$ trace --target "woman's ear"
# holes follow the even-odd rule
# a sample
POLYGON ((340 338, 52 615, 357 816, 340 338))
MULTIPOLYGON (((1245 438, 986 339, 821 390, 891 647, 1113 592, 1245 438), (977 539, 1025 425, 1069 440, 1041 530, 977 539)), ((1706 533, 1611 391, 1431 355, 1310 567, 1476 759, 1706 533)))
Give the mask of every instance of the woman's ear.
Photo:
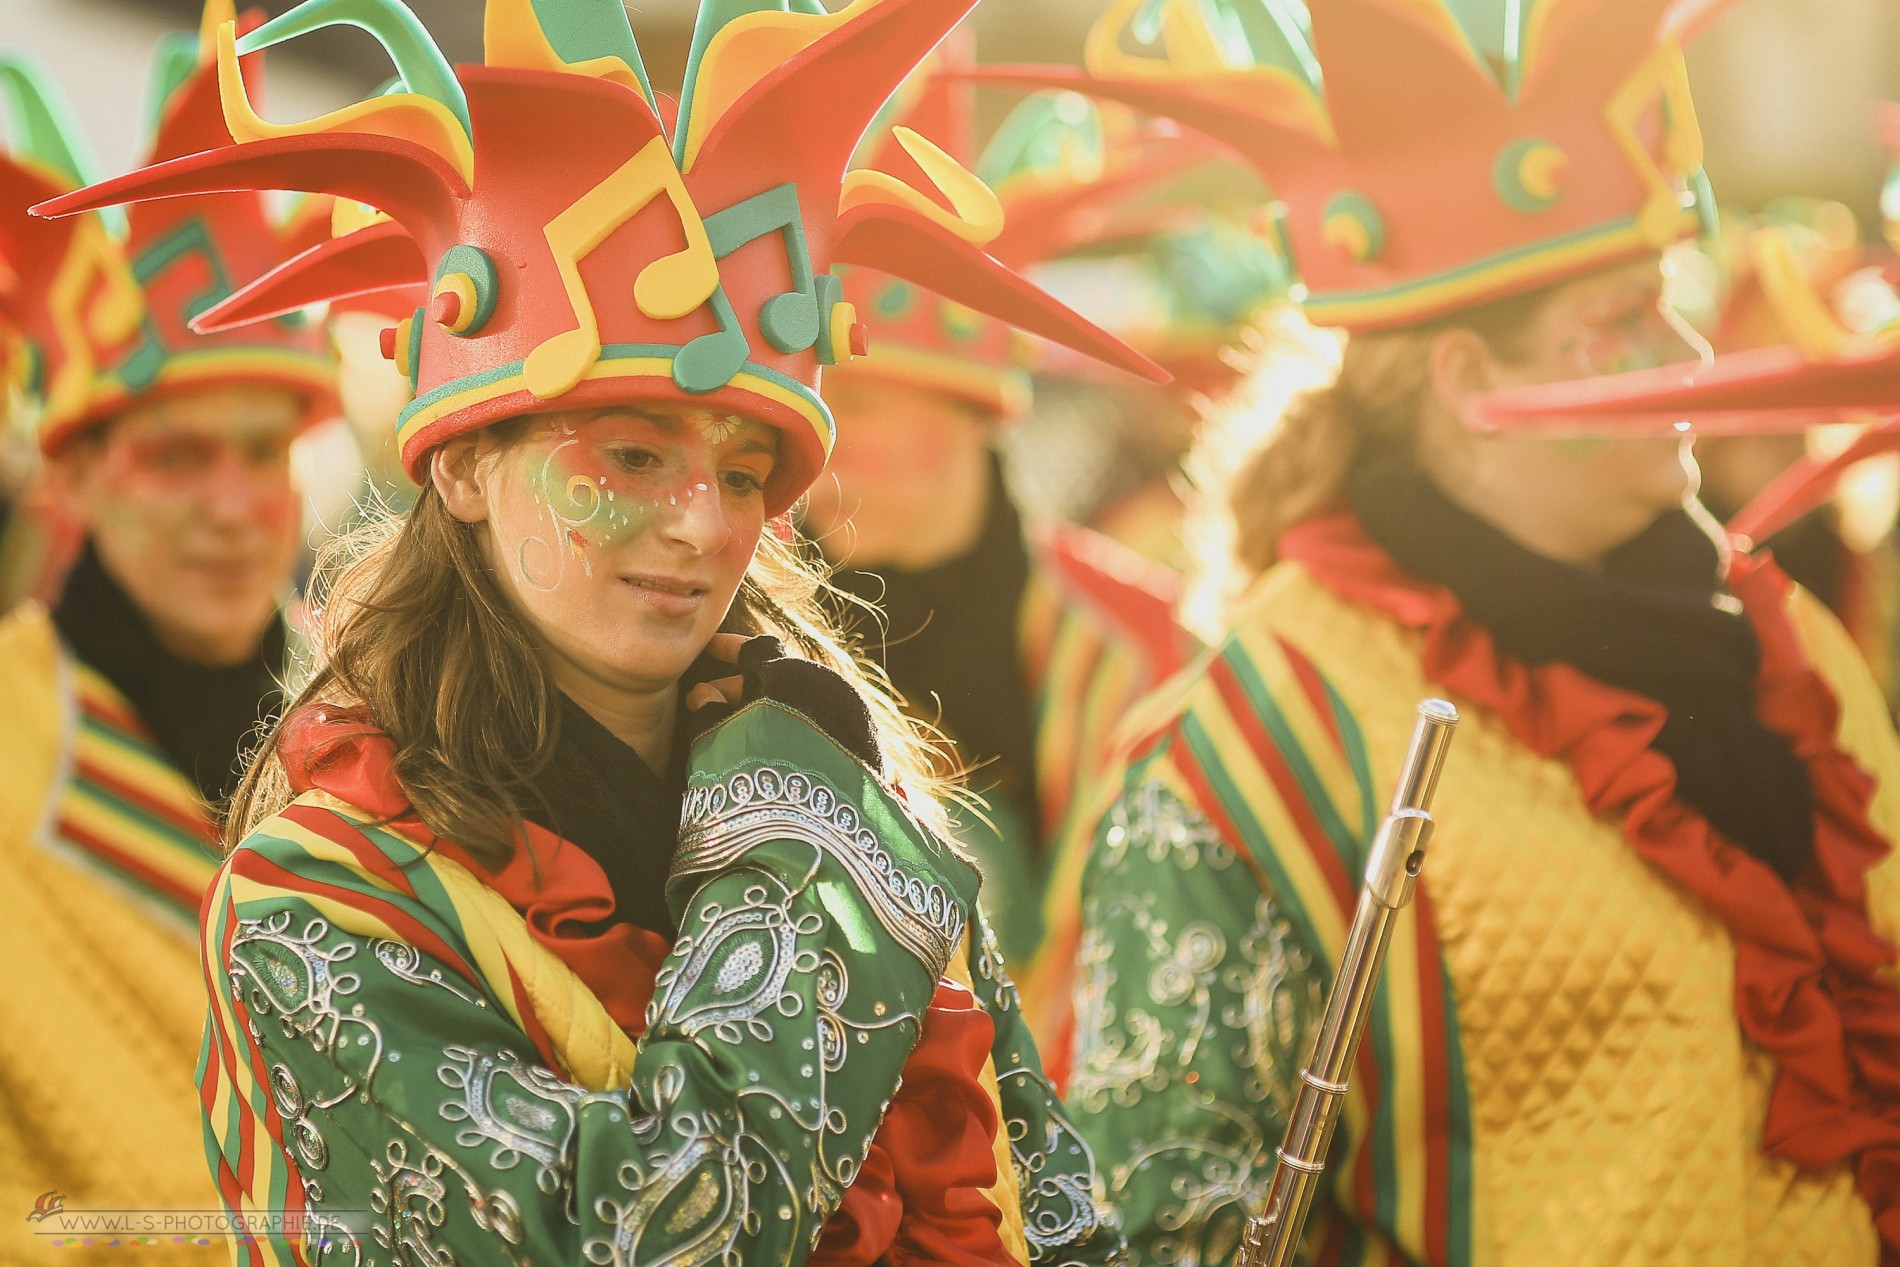
POLYGON ((487 493, 489 480, 493 473, 493 463, 483 461, 485 446, 480 443, 480 432, 474 432, 446 441, 429 454, 429 476, 450 515, 465 523, 485 523, 490 513, 487 493))
POLYGON ((1489 347, 1481 336, 1468 328, 1454 326, 1439 333, 1431 345, 1429 361, 1431 383, 1438 402, 1453 417, 1462 417, 1468 400, 1497 388, 1495 363, 1489 347))
POLYGON ((38 488, 56 505, 71 507, 87 506, 95 495, 101 461, 97 447, 82 438, 65 452, 41 465, 36 477, 38 488))

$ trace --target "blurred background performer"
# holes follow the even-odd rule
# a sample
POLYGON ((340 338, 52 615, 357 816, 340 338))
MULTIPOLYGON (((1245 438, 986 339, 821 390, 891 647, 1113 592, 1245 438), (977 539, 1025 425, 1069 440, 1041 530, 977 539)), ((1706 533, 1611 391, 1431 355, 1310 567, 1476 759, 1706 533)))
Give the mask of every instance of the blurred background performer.
MULTIPOLYGON (((281 225, 257 194, 218 195, 153 204, 111 221, 96 215, 57 223, 27 218, 26 207, 90 179, 62 103, 31 61, 0 61, 0 84, 15 143, 0 164, 0 255, 10 275, 0 294, 0 335, 10 379, 35 412, 47 483, 34 497, 57 511, 80 548, 48 608, 29 600, 0 622, 0 711, 8 728, 0 774, 0 847, 9 893, 0 946, 9 981, 0 1012, 0 1258, 10 1261, 120 1259, 128 1249, 53 1245, 22 1218, 44 1192, 57 1190, 71 1207, 203 1210, 210 1205, 191 1074, 203 1035, 203 985, 195 932, 197 907, 216 865, 217 818, 259 724, 277 707, 287 636, 280 612, 299 553, 302 502, 291 476, 290 447, 302 428, 333 413, 333 372, 318 330, 285 321, 210 340, 190 333, 185 321, 244 280, 286 259, 304 225, 281 225)), ((215 68, 188 34, 159 49, 153 160, 226 143, 215 68)))
POLYGON ((1286 231, 1310 319, 1348 332, 1335 380, 1295 400, 1253 450, 1227 453, 1237 569, 1252 577, 1216 659, 1140 707, 1121 799, 1101 824, 1086 883, 1077 1058, 1070 1089, 1142 1262, 1222 1262, 1263 1190, 1328 969, 1340 952, 1360 869, 1417 698, 1446 693, 1466 720, 1439 793, 1440 830, 1418 904, 1394 946, 1355 1077, 1312 1249, 1323 1262, 1864 1264, 1900 1262, 1900 1070, 1892 942, 1900 927, 1899 799, 1865 772, 1897 769, 1884 704, 1839 624, 1768 562, 1729 554, 1698 504, 1685 435, 1611 442, 1472 432, 1461 417, 1480 392, 1686 359, 1691 351, 1663 300, 1658 252, 1697 227, 1701 145, 1679 50, 1721 5, 1460 4, 1351 0, 1201 4, 1117 2, 1090 42, 1091 79, 1049 70, 1017 81, 1066 83, 1191 122, 1248 157, 1287 206, 1286 231))
MULTIPOLYGON (((1087 523, 1171 570, 1183 565, 1183 495, 1191 478, 1182 461, 1207 412, 1237 407, 1236 392, 1258 399, 1245 371, 1272 348, 1277 372, 1288 337, 1312 336, 1272 314, 1289 280, 1269 223, 1254 213, 1263 195, 1256 178, 1227 161, 1213 143, 1172 123, 1065 91, 1032 95, 1010 111, 985 151, 979 170, 999 188, 1014 217, 997 246, 1040 282, 1162 365, 1174 376, 1168 384, 1133 383, 1059 347, 1039 349, 1036 397, 1028 417, 999 436, 1006 467, 1032 507, 1079 468, 1106 467, 1126 480, 1115 497, 1087 509, 1087 523)), ((1061 815, 1042 843, 1039 950, 1018 972, 1026 1007, 1057 1085, 1068 1062, 1081 878, 1115 728, 1146 685, 1129 681, 1114 710, 1063 702, 1077 695, 1061 674, 1044 674, 1041 745, 1061 755, 1071 749, 1064 717, 1081 726, 1078 754, 1094 753, 1063 794, 1061 815)), ((1113 592, 1113 586, 1079 584, 1089 572, 1141 579, 1142 589, 1180 607, 1187 596, 1174 577, 1107 549, 1090 534, 1042 529, 1030 537, 1041 571, 1070 580, 1072 616, 1059 628, 1066 638, 1087 625, 1090 591, 1113 592)), ((1193 636, 1172 629, 1125 588, 1110 630, 1118 641, 1145 650, 1147 686, 1182 663, 1193 636)))
POLYGON ((1257 323, 1284 294, 1288 278, 1268 219, 1256 214, 1264 194, 1252 173, 1227 161, 1217 146, 1173 123, 1065 91, 1038 94, 1013 108, 984 151, 979 168, 1013 210, 1000 250, 1025 262, 1028 275, 1168 369, 1173 381, 1156 385, 1131 384, 1057 348, 1038 349, 1035 398, 1025 416, 1001 437, 1006 467, 1030 514, 1074 519, 1176 570, 1184 569, 1182 464, 1203 413, 1241 384, 1268 335, 1257 323))
POLYGON ((904 278, 1140 374, 1160 371, 983 253, 1002 221, 991 191, 917 133, 902 132, 903 174, 845 169, 878 106, 974 0, 876 0, 842 8, 701 6, 678 110, 655 92, 618 0, 489 0, 483 63, 453 67, 405 8, 309 0, 240 43, 231 24, 218 29, 219 61, 372 12, 367 24, 402 70, 403 88, 301 124, 266 124, 226 72, 224 106, 238 142, 96 186, 43 208, 54 214, 229 185, 291 185, 380 210, 203 315, 205 328, 335 296, 413 286, 420 301, 382 340, 416 394, 397 424, 402 464, 423 489, 406 517, 369 528, 324 613, 324 663, 247 775, 229 838, 241 838, 204 907, 213 1037, 202 1075, 210 1160, 227 1208, 310 1217, 245 1253, 287 1260, 350 1232, 407 1255, 483 1258, 970 1263, 1113 1262, 1121 1241, 1094 1204, 1092 1165, 1041 1076, 1035 1046, 975 908, 976 872, 941 842, 942 811, 922 740, 842 648, 784 518, 827 461, 835 430, 818 382, 865 347, 859 315, 831 266, 846 261, 904 278), (742 706, 705 724, 687 713, 708 695, 742 706))
MULTIPOLYGON (((1786 195, 1752 215, 1724 209, 1719 234, 1699 244, 1679 246, 1668 255, 1672 302, 1706 336, 1717 355, 1787 343, 1831 347, 1870 333, 1900 314, 1900 300, 1887 276, 1895 262, 1891 247, 1863 245, 1859 223, 1847 205, 1829 200, 1786 195)), ((1900 509, 1900 461, 1892 458, 1862 467, 1827 499, 1757 543, 1770 549, 1786 574, 1839 615, 1893 706, 1895 637, 1900 631, 1900 547, 1893 532, 1896 509, 1900 509)), ((1731 523, 1809 451, 1830 452, 1849 442, 1856 429, 1850 424, 1811 431, 1751 429, 1741 434, 1698 434, 1694 450, 1701 478, 1700 499, 1717 519, 1731 523)))
MULTIPOLYGON (((1025 527, 995 447, 1000 432, 1030 404, 1027 342, 1003 323, 906 281, 856 267, 845 272, 846 293, 867 325, 875 354, 831 370, 825 390, 839 421, 839 442, 829 467, 807 498, 803 524, 836 572, 831 583, 882 614, 855 622, 911 709, 945 731, 986 805, 959 812, 959 833, 990 879, 984 895, 1003 951, 1036 1019, 1043 910, 1059 840, 1101 763, 1104 742, 1132 700, 1184 660, 1188 641, 1171 616, 1178 578, 1097 534, 1051 522, 1025 527)), ((1101 131, 1066 126, 1043 148, 1043 171, 987 169, 1004 209, 1003 229, 989 247, 1013 267, 1039 262, 1024 246, 1047 246, 1056 198, 1075 199, 1073 169, 1103 170, 1101 131)), ((881 170, 915 169, 888 128, 913 125, 967 155, 971 149, 970 84, 943 77, 953 64, 900 90, 867 164, 881 170)))

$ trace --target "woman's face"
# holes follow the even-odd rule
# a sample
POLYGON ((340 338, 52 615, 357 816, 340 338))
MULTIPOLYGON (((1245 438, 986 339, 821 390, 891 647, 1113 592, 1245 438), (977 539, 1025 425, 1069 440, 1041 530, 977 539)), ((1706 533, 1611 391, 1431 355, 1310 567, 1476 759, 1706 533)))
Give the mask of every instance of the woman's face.
POLYGON ((291 453, 303 404, 295 394, 277 387, 231 386, 191 390, 129 408, 93 439, 83 440, 63 465, 79 512, 107 571, 123 587, 169 650, 190 660, 211 664, 232 664, 253 656, 289 585, 299 551, 301 500, 292 474, 291 453))
POLYGON ((1457 419, 1463 402, 1482 391, 1591 377, 1692 359, 1696 352, 1681 324, 1666 312, 1659 264, 1651 258, 1555 287, 1507 358, 1464 331, 1459 350, 1448 352, 1441 336, 1433 369, 1442 409, 1430 411, 1421 446, 1421 461, 1443 491, 1532 550, 1569 562, 1588 566, 1641 533, 1662 514, 1681 507, 1695 495, 1698 479, 1688 436, 1638 437, 1564 437, 1526 432, 1475 434, 1457 419))
POLYGON ((477 432, 473 455, 446 450, 435 459, 434 477, 452 513, 465 521, 486 523, 490 559, 505 591, 553 659, 554 675, 574 694, 577 675, 593 689, 649 693, 672 687, 707 646, 733 603, 766 522, 763 491, 777 458, 778 432, 740 417, 688 407, 656 404, 536 415, 523 435, 504 443, 477 432))

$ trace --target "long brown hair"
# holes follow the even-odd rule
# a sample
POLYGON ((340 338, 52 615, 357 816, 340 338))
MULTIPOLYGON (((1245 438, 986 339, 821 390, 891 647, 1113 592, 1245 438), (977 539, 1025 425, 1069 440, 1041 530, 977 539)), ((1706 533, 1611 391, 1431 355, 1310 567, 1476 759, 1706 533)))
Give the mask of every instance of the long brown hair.
POLYGON ((1261 342, 1264 350, 1248 382, 1222 410, 1207 419, 1188 465, 1198 494, 1188 532, 1196 565, 1189 615, 1204 632, 1214 632, 1226 608, 1247 584, 1277 561, 1280 535, 1335 501, 1352 465, 1373 453, 1413 462, 1424 407, 1432 392, 1431 355, 1437 336, 1455 326, 1473 331, 1502 361, 1520 361, 1525 354, 1525 333, 1552 292, 1547 287, 1411 327, 1346 337, 1313 329, 1288 308, 1269 316, 1261 342))
MULTIPOLYGON (((479 528, 451 515, 430 481, 406 515, 371 514, 363 526, 327 544, 318 563, 316 669, 283 714, 321 703, 364 717, 395 743, 394 771, 419 819, 437 836, 453 841, 487 864, 500 866, 513 854, 528 810, 536 807, 535 780, 553 759, 559 736, 559 698, 539 651, 490 569, 479 528)), ((820 602, 830 589, 811 552, 765 532, 723 629, 730 632, 773 635, 785 643, 788 653, 824 664, 844 676, 866 698, 893 780, 920 821, 947 835, 946 798, 961 798, 953 763, 927 729, 904 714, 880 671, 855 656, 820 602)), ((293 793, 276 749, 282 722, 253 755, 232 803, 226 829, 227 850, 291 801, 293 793)))

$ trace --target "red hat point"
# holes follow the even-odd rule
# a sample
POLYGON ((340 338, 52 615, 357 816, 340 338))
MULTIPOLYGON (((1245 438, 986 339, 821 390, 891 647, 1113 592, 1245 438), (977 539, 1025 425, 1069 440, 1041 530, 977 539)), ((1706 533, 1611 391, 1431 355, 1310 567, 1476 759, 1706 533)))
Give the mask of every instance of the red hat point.
MULTIPOLYGON (((997 284, 1036 260, 1013 247, 1023 236, 1017 228, 1026 214, 999 188, 1000 224, 985 246, 992 257, 964 276, 941 274, 930 288, 871 269, 852 268, 844 273, 846 297, 863 320, 877 353, 849 367, 849 375, 918 385, 963 400, 986 414, 1006 418, 1028 408, 1033 349, 1017 330, 1036 333, 1074 351, 1080 360, 1150 377, 1165 377, 1144 359, 1128 355, 1115 340, 1034 287, 997 284)), ((913 180, 920 172, 909 136, 928 135, 961 163, 974 165, 973 88, 960 74, 973 64, 973 42, 960 27, 901 88, 875 123, 863 171, 913 180)))

